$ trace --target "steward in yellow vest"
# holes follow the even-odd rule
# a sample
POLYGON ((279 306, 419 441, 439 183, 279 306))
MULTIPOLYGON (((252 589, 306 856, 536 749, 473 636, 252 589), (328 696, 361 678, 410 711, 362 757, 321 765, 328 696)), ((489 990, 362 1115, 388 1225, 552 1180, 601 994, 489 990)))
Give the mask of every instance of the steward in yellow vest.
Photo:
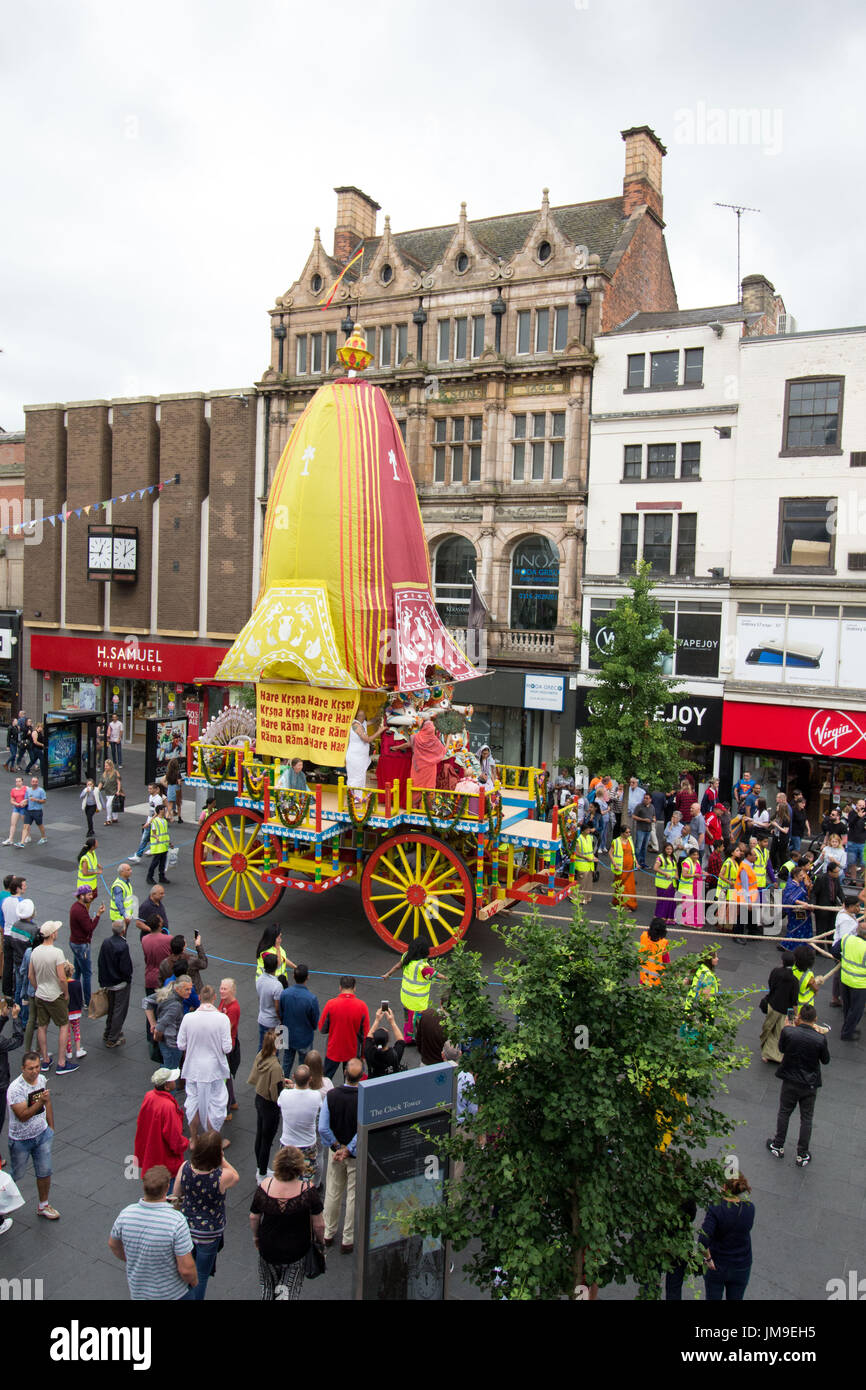
POLYGON ((98 862, 97 855, 97 841, 95 837, 88 837, 84 847, 79 856, 77 889, 86 888, 94 893, 98 892, 98 875, 102 867, 98 862))

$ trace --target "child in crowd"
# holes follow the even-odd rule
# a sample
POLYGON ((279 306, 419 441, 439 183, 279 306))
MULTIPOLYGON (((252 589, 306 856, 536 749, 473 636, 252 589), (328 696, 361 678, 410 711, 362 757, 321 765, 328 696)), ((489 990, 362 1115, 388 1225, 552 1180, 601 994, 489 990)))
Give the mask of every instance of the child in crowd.
POLYGON ((80 1023, 83 1010, 83 994, 81 982, 75 979, 75 967, 70 961, 64 961, 64 970, 68 984, 69 1031, 68 1037, 66 1062, 70 1062, 74 1056, 80 1058, 86 1055, 86 1051, 81 1047, 80 1023))

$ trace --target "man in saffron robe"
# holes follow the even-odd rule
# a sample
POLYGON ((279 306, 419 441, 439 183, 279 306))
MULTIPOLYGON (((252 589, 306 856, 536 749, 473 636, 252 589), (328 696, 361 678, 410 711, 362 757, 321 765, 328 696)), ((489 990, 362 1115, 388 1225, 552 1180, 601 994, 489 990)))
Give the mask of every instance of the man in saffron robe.
POLYGON ((138 1115, 134 1149, 135 1159, 139 1172, 143 1174, 155 1166, 164 1165, 174 1178, 182 1163, 189 1141, 183 1134, 183 1114, 172 1095, 181 1070, 161 1067, 152 1075, 153 1089, 146 1094, 138 1115))
MULTIPOLYGON (((413 789, 435 789, 437 784, 437 774, 438 764, 448 756, 431 720, 425 720, 411 740, 412 746, 412 756, 411 777, 413 789)), ((420 806, 422 801, 420 796, 413 799, 415 806, 420 806)))

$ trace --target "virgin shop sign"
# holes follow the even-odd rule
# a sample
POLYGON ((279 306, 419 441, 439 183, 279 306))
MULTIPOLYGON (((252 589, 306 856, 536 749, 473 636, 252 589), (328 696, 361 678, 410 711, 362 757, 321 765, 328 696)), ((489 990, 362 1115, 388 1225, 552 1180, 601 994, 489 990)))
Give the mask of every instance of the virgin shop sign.
POLYGON ((228 648, 224 647, 185 645, 152 639, 119 641, 33 635, 31 639, 31 666, 34 670, 55 671, 86 675, 108 675, 122 677, 140 677, 153 680, 190 684, 213 677, 228 648))
POLYGON ((799 707, 732 702, 725 700, 723 717, 723 741, 725 745, 820 756, 826 758, 849 758, 866 760, 866 711, 841 710, 834 707, 799 707))

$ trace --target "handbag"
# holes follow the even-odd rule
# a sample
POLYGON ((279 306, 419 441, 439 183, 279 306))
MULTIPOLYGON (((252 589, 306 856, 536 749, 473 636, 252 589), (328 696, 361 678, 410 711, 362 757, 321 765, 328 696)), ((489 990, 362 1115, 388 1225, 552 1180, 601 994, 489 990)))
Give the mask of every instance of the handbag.
POLYGON ((113 803, 113 812, 123 813, 125 810, 125 794, 121 792, 115 795, 113 803))
MULTIPOLYGON (((313 1232, 311 1213, 310 1218, 310 1243, 305 1258, 305 1279, 314 1279, 326 1273, 326 1259, 324 1247, 316 1242, 313 1232)), ((311 1188, 312 1184, 308 1182, 305 1186, 311 1188)))
POLYGON ((25 1200, 22 1196, 15 1182, 7 1172, 0 1170, 0 1217, 4 1218, 12 1211, 16 1210, 25 1204, 25 1200))
POLYGON ((98 1019, 107 1016, 108 1010, 108 993, 104 988, 99 988, 93 992, 88 1008, 87 1013, 89 1019, 98 1019))
POLYGON ((758 1006, 762 1013, 766 1014, 768 1011, 768 1004, 769 994, 766 994, 759 1002, 758 1006))

